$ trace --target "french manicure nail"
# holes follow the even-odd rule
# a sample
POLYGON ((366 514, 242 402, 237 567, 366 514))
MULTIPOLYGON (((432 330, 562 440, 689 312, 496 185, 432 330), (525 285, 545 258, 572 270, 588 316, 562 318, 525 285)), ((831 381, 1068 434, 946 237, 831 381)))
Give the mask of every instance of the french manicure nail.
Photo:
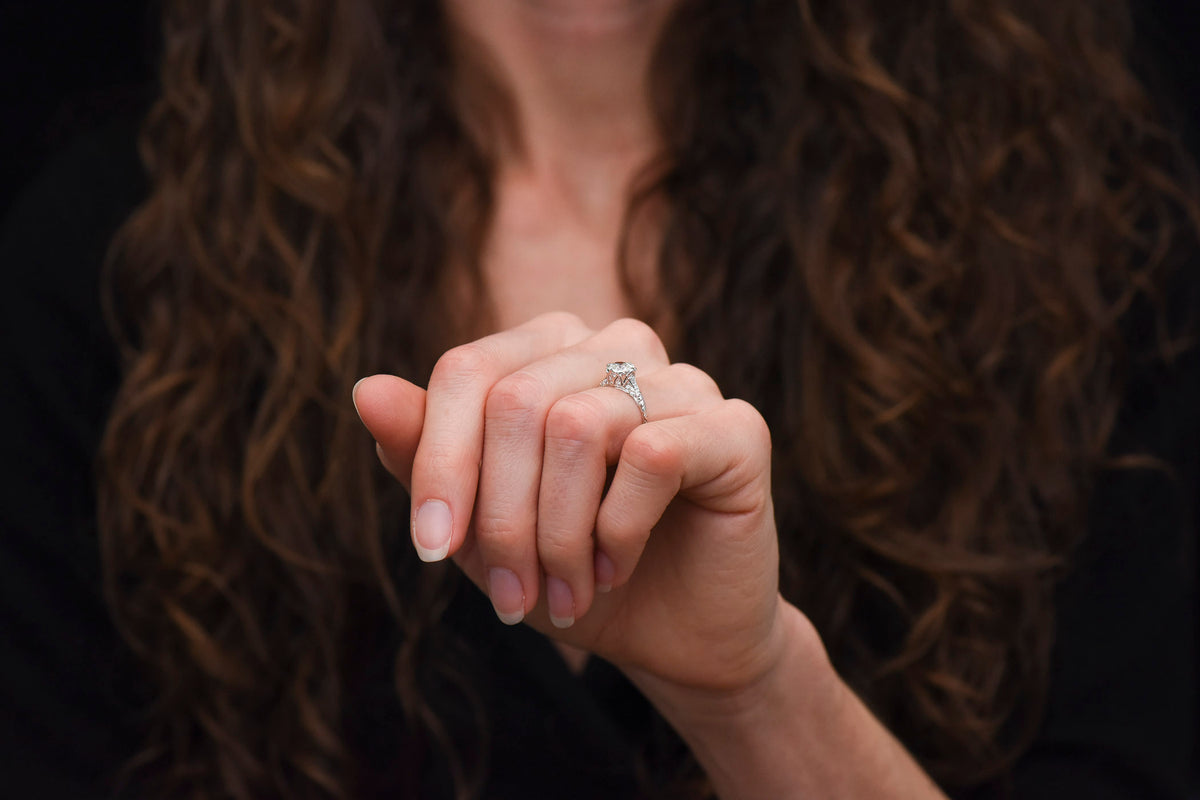
POLYGON ((419 509, 414 519, 412 536, 415 548, 422 561, 433 562, 442 560, 448 553, 452 531, 452 518, 447 504, 440 500, 432 499, 424 502, 419 509))
POLYGON ((604 553, 598 550, 595 555, 594 562, 594 572, 597 592, 606 593, 611 591, 615 577, 615 566, 610 558, 604 553))
POLYGON ((558 628, 567 628, 574 624, 575 618, 575 607, 573 595, 567 583, 560 578, 550 576, 546 577, 546 590, 549 613, 552 624, 558 628))
POLYGON ((354 385, 352 389, 352 402, 355 408, 361 419, 361 413, 358 408, 357 401, 356 397, 358 389, 361 384, 366 378, 362 378, 357 381, 354 385))
POLYGON ((519 579, 513 571, 503 568, 491 568, 488 572, 488 592, 496 613, 500 620, 506 625, 514 625, 522 621, 524 614, 525 595, 519 579))

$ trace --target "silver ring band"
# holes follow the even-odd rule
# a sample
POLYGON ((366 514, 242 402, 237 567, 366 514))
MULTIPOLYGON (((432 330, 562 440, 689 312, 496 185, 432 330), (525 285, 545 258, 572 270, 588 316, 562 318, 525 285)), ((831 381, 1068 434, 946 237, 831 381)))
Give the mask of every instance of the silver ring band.
POLYGON ((636 402, 641 413, 643 423, 648 421, 645 403, 640 389, 636 381, 636 367, 628 362, 611 362, 606 365, 606 375, 600 386, 610 386, 624 392, 636 402))

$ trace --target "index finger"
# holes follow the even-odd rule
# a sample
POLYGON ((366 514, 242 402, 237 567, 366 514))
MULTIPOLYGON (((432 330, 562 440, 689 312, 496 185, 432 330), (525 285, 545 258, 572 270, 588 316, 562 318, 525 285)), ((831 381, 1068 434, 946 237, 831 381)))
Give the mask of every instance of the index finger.
POLYGON ((433 370, 427 392, 424 424, 412 467, 412 539, 420 559, 436 562, 457 551, 464 541, 478 485, 483 442, 484 409, 489 390, 499 379, 541 358, 582 341, 591 333, 578 317, 564 313, 544 314, 522 325, 455 348, 443 355, 433 370))

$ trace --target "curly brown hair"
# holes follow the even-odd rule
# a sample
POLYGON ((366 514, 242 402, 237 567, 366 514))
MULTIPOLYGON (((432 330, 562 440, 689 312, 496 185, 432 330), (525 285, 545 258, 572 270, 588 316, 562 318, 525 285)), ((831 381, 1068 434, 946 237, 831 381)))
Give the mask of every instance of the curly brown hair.
MULTIPOLYGON (((966 786, 1002 772, 1033 735, 1046 689, 1054 581, 1082 532, 1082 512, 1120 401, 1121 320, 1138 293, 1151 297, 1176 243, 1199 223, 1182 154, 1129 68, 1130 26, 1123 3, 1088 0, 684 0, 660 40, 650 86, 664 148, 632 191, 625 232, 650 216, 661 229, 659 284, 673 291, 648 300, 627 287, 642 317, 674 332, 671 355, 709 370, 728 395, 750 399, 769 421, 776 444, 775 501, 783 552, 783 592, 815 621, 840 672, 941 783, 966 786)), ((383 476, 348 399, 356 378, 380 371, 421 378, 488 305, 478 259, 492 209, 492 155, 455 103, 453 43, 434 0, 176 0, 165 5, 162 89, 141 142, 154 190, 117 237, 107 283, 110 312, 126 365, 100 454, 100 521, 108 602, 154 686, 145 750, 133 766, 171 796, 342 798, 359 792, 345 724, 362 607, 381 608, 398 631, 395 682, 413 737, 449 757, 464 796, 478 788, 486 724, 455 728, 437 698, 476 708, 461 645, 440 621, 455 585, 453 569, 418 565, 402 529, 407 498, 383 476)))

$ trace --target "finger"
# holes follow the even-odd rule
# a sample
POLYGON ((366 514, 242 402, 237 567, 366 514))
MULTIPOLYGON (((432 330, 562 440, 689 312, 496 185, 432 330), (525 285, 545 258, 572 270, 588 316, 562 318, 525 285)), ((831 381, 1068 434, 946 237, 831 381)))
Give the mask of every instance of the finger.
POLYGON ((434 367, 427 392, 425 420, 412 465, 412 537, 419 556, 426 561, 436 561, 457 550, 465 539, 475 498, 482 450, 483 410, 486 395, 497 380, 536 359, 581 340, 588 332, 578 319, 569 314, 547 314, 518 327, 447 351, 434 367))
POLYGON ((727 400, 714 407, 692 415, 671 418, 638 427, 624 441, 613 482, 598 511, 596 526, 597 545, 612 561, 614 587, 629 580, 655 525, 676 496, 681 496, 711 512, 734 515, 757 515, 770 512, 770 436, 764 420, 753 407, 741 400, 727 400))
MULTIPOLYGON (((495 383, 488 395, 485 406, 482 462, 472 525, 482 560, 486 564, 489 592, 503 621, 515 623, 536 605, 541 581, 538 554, 538 502, 544 452, 543 443, 547 416, 553 404, 564 396, 597 384, 605 374, 604 366, 615 350, 654 366, 666 365, 666 355, 656 334, 642 322, 628 321, 614 324, 574 346, 531 363, 495 383), (499 597, 522 598, 524 602, 501 607, 499 597)), ((560 575, 547 577, 547 597, 554 620, 567 625, 573 618, 573 602, 560 575)), ((590 575, 590 545, 586 565, 590 575)))
MULTIPOLYGON (((612 586, 613 572, 610 556, 596 546, 593 537, 608 465, 617 463, 624 439, 642 423, 640 407, 621 391, 604 386, 564 397, 552 406, 546 421, 545 449, 539 499, 537 544, 539 559, 546 578, 550 617, 560 628, 588 612, 596 591, 607 591, 612 586), (565 593, 573 608, 560 597, 565 593)), ((703 372, 687 364, 677 364, 651 373, 638 381, 647 402, 650 419, 693 414, 723 402, 717 385, 703 372)))
POLYGON ((411 484, 412 461, 419 442, 425 413, 425 391, 406 380, 392 375, 376 375, 359 380, 352 392, 352 399, 361 420, 376 441, 377 453, 385 468, 408 489, 411 484))

